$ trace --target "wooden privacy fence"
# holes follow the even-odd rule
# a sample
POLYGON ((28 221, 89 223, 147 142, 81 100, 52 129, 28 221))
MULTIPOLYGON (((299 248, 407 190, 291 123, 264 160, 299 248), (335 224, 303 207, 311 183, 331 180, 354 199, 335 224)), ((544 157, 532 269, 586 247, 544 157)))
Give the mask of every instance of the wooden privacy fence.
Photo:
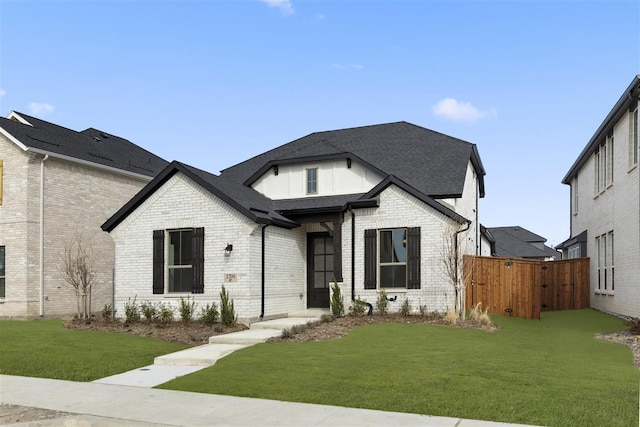
POLYGON ((468 310, 479 303, 491 313, 530 319, 539 319, 541 311, 549 311, 588 308, 590 303, 589 258, 584 258, 556 261, 545 261, 491 257, 483 257, 464 255, 463 274, 465 286, 465 305, 468 310))

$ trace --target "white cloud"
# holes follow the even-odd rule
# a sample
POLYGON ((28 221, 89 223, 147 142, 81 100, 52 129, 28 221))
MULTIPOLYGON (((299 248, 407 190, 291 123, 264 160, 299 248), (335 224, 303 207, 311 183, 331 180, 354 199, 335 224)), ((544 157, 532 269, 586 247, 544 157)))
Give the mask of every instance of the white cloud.
POLYGON ((284 16, 294 15, 295 11, 290 0, 259 0, 268 5, 268 6, 272 8, 278 8, 284 16))
POLYGON ((52 105, 47 103, 32 102, 28 104, 29 111, 34 115, 47 115, 53 112, 55 108, 56 107, 52 105))
POLYGON ((433 111, 436 116, 447 118, 454 121, 459 121, 474 122, 481 119, 498 117, 495 109, 487 110, 481 110, 479 109, 469 102, 463 102, 459 101, 454 98, 445 98, 437 103, 433 108, 433 111))
POLYGON ((6 91, 4 89, 0 88, 0 96, 2 96, 6 95, 6 91))

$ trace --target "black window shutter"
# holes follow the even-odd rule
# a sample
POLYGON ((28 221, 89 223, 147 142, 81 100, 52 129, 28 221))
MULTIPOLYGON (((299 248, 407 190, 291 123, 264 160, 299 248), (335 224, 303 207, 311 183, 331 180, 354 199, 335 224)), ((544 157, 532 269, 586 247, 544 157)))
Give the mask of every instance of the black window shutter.
POLYGON ((408 248, 407 265, 408 276, 407 281, 407 289, 420 289, 420 252, 420 236, 421 236, 419 227, 407 228, 407 244, 408 248))
POLYGON ((164 292, 164 230, 154 230, 153 233, 153 294, 163 294, 164 292))
POLYGON ((377 230, 373 229, 369 229, 365 231, 364 272, 364 289, 376 289, 377 285, 377 244, 377 230))
POLYGON ((204 293, 204 228, 193 228, 192 240, 193 260, 192 259, 193 278, 192 293, 204 293))

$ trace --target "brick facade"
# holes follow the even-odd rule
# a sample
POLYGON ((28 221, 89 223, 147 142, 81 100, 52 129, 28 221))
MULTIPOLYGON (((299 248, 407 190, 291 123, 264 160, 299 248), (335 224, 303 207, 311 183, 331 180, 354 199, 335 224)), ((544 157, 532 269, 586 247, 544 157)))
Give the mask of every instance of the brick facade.
POLYGON ((112 300, 114 257, 114 244, 109 235, 100 230, 100 225, 145 185, 148 180, 51 157, 43 162, 44 156, 23 151, 0 135, 0 157, 3 161, 3 202, 0 208, 0 246, 6 246, 6 285, 5 298, 0 300, 0 318, 60 317, 76 313, 76 302, 73 290, 64 283, 59 272, 59 268, 65 244, 76 235, 92 244, 97 262, 97 278, 91 299, 93 312, 99 311, 112 300), (44 171, 44 293, 40 293, 40 224, 42 163, 44 171))

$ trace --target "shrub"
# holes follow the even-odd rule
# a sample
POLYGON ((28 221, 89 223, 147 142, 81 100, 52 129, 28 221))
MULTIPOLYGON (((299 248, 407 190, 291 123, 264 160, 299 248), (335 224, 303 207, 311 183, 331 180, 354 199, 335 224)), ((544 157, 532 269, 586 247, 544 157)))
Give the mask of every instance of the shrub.
POLYGON ((101 312, 101 316, 104 321, 111 321, 113 318, 115 314, 111 304, 105 304, 101 312))
POLYGON ((212 324, 216 322, 219 315, 217 306, 214 301, 213 303, 207 305, 201 308, 201 313, 200 318, 204 323, 208 324, 212 324))
POLYGON ((640 334, 640 318, 630 318, 625 321, 625 322, 631 332, 635 334, 640 334))
POLYGON ((134 323, 140 321, 140 315, 139 308, 136 301, 136 297, 135 296, 132 302, 130 298, 125 305, 125 323, 134 323))
POLYGON ((193 319, 195 312, 196 302, 189 297, 185 298, 181 297, 180 300, 179 311, 181 319, 184 323, 188 323, 193 319))
POLYGON ((378 296, 376 303, 376 307, 378 311, 381 315, 386 315, 388 312, 388 299, 387 294, 385 290, 381 290, 378 296))
POLYGON ((481 302, 479 302, 470 310, 469 314, 469 318, 472 320, 479 320, 479 317, 482 312, 481 307, 481 302))
POLYGON ((140 311, 147 322, 155 322, 156 320, 157 312, 156 308, 150 301, 146 301, 146 302, 141 303, 139 311, 140 311))
POLYGON ((157 322, 164 324, 172 322, 174 317, 174 311, 170 304, 159 303, 157 309, 157 322))
POLYGON ((358 297, 354 300, 352 304, 349 308, 349 313, 352 315, 364 315, 367 311, 367 306, 365 302, 358 297))
POLYGON ((403 316, 407 316, 411 315, 412 307, 410 302, 408 298, 405 297, 405 298, 400 308, 400 314, 403 316))
POLYGON ((450 325, 456 325, 458 321, 458 315, 455 310, 451 309, 449 309, 446 313, 444 317, 445 324, 446 323, 450 325))
POLYGON ((429 315, 429 313, 426 305, 424 304, 420 304, 418 307, 420 315, 423 317, 428 317, 429 315))
POLYGON ((220 294, 221 302, 220 310, 221 312, 221 323, 226 326, 234 326, 237 322, 237 316, 235 312, 233 299, 230 298, 223 284, 220 294))
POLYGON ((332 314, 336 317, 340 317, 344 316, 344 300, 341 294, 340 288, 336 281, 332 287, 332 296, 330 305, 332 314))
POLYGON ((323 314, 322 316, 321 314, 320 321, 322 323, 330 323, 337 317, 332 314, 323 314))

